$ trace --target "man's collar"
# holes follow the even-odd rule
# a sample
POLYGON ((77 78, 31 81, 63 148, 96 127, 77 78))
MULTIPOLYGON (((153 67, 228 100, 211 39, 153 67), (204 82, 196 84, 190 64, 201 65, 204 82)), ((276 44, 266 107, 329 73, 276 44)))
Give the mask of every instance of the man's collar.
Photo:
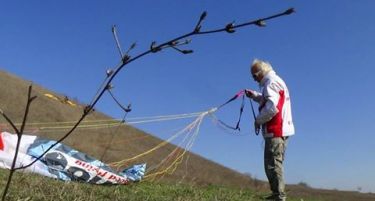
POLYGON ((259 84, 260 86, 264 86, 265 82, 268 80, 269 80, 270 77, 274 75, 276 75, 275 71, 272 70, 270 71, 264 76, 259 84))

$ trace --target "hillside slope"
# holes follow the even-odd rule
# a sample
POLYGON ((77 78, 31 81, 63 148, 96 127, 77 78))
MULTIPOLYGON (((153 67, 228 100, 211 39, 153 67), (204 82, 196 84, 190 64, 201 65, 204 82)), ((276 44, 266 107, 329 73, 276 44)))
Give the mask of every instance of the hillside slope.
MULTIPOLYGON (((160 144, 163 141, 131 126, 116 126, 116 127, 92 129, 78 129, 64 141, 64 143, 90 155, 106 162, 110 162, 122 160, 144 152, 160 144)), ((188 162, 183 161, 172 175, 166 174, 161 179, 165 181, 199 184, 214 184, 247 187, 262 183, 254 181, 249 177, 192 153, 188 153, 186 158, 188 158, 188 162)), ((31 105, 26 132, 52 139, 57 139, 61 136, 66 133, 67 129, 48 131, 41 128, 49 123, 47 122, 60 122, 75 121, 79 119, 83 112, 83 105, 78 104, 75 107, 47 97, 43 94, 48 93, 63 99, 63 96, 34 84, 32 94, 38 97, 31 105)), ((0 107, 14 122, 20 122, 24 112, 26 102, 28 87, 31 83, 20 78, 0 70, 0 107)), ((149 168, 161 162, 162 159, 168 156, 176 146, 169 144, 146 156, 129 163, 131 164, 141 162, 147 162, 149 168)), ((94 112, 87 116, 87 120, 95 120, 112 119, 101 112, 94 112)), ((7 130, 14 133, 4 119, 0 117, 0 125, 2 130, 7 130)))

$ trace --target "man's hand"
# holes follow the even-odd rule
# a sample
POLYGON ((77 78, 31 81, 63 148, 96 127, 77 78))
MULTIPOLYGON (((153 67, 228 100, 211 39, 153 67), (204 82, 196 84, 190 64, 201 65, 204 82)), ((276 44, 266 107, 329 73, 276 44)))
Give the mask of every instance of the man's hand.
POLYGON ((255 91, 249 89, 245 89, 245 93, 247 97, 252 98, 252 99, 256 97, 256 95, 255 91))
POLYGON ((258 135, 260 131, 261 127, 260 123, 259 125, 255 120, 254 122, 254 126, 256 135, 258 135))

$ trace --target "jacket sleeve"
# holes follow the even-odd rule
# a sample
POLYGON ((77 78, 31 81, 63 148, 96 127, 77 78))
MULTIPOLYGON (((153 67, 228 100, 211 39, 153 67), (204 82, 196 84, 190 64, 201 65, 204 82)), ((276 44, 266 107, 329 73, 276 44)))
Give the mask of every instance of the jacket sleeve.
POLYGON ((265 102, 256 119, 256 123, 259 124, 264 124, 272 119, 279 111, 277 108, 278 101, 280 97, 279 90, 280 90, 277 86, 277 85, 271 82, 271 83, 266 85, 264 88, 263 93, 263 97, 265 102))

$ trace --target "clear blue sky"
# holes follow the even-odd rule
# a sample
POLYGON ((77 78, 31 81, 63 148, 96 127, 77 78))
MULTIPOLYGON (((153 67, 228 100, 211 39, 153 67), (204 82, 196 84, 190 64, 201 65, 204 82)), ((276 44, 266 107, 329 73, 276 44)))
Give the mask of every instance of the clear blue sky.
MULTIPOLYGON (((360 187, 366 192, 375 192, 375 147, 375 115, 375 97, 371 89, 375 86, 374 72, 375 38, 375 1, 369 0, 318 0, 314 1, 290 0, 246 0, 230 1, 218 0, 196 1, 167 0, 155 1, 2 1, 0 8, 0 68, 50 89, 88 103, 93 96, 104 77, 105 70, 116 65, 119 59, 111 32, 111 25, 117 24, 121 43, 124 49, 135 41, 139 46, 132 52, 134 56, 146 50, 152 41, 162 42, 190 31, 195 25, 202 11, 206 10, 208 14, 202 29, 218 28, 234 20, 239 23, 280 12, 290 7, 297 9, 297 14, 269 21, 267 28, 249 27, 238 30, 235 34, 220 33, 208 36, 194 37, 188 48, 195 50, 194 54, 182 55, 172 50, 164 50, 157 54, 149 55, 127 66, 116 78, 113 83, 116 87, 114 92, 123 103, 131 102, 134 108, 129 117, 149 116, 186 113, 202 111, 221 104, 239 90, 245 88, 258 88, 249 75, 249 65, 254 57, 270 61, 277 72, 288 84, 291 94, 296 135, 290 139, 285 166, 287 183, 305 182, 314 187, 334 189, 355 190, 360 187)), ((229 135, 216 127, 209 120, 205 121, 192 151, 240 172, 250 173, 260 179, 265 179, 263 171, 263 140, 253 134, 251 111, 247 104, 242 122, 242 136, 229 135)), ((98 110, 119 119, 123 114, 107 96, 97 106, 98 110)), ((239 101, 219 112, 218 117, 234 123, 238 115, 239 101)), ((163 123, 153 127, 139 127, 159 136, 163 132, 176 128, 175 123, 163 123)))

